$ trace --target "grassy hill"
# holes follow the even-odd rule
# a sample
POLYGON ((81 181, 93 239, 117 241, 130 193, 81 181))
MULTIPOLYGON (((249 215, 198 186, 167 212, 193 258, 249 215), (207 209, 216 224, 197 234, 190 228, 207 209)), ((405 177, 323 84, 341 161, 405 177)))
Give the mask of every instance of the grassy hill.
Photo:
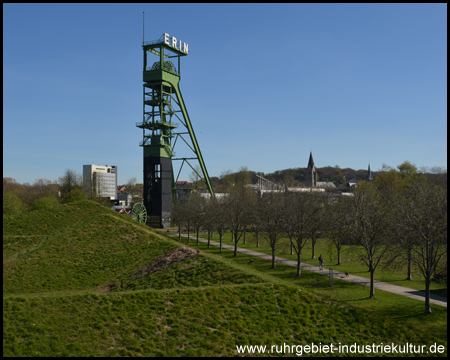
POLYGON ((418 333, 396 321, 347 305, 327 302, 288 282, 219 256, 188 247, 126 217, 93 202, 86 201, 61 206, 52 211, 34 211, 15 218, 4 218, 3 227, 3 356, 237 356, 236 345, 273 345, 348 344, 397 343, 431 344, 436 341, 432 334, 418 333))

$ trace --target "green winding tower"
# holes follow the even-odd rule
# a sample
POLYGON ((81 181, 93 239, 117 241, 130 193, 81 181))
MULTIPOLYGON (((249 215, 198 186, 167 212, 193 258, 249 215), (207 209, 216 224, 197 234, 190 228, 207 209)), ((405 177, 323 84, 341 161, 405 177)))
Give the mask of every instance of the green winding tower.
POLYGON ((202 174, 197 174, 205 183, 212 197, 214 194, 203 158, 179 88, 180 74, 180 57, 188 55, 188 45, 165 33, 159 40, 142 43, 144 56, 143 63, 143 121, 136 123, 137 127, 143 129, 143 140, 139 143, 143 148, 143 202, 148 214, 147 225, 156 228, 170 227, 170 210, 172 203, 176 201, 176 182, 185 162, 196 172, 189 160, 198 160, 202 174), (194 154, 188 157, 176 158, 174 150, 176 142, 180 138, 185 142, 194 154), (173 171, 172 160, 182 160, 176 180, 173 171), (149 55, 156 55, 155 62, 149 62, 149 55), (174 123, 175 117, 182 125, 174 123))

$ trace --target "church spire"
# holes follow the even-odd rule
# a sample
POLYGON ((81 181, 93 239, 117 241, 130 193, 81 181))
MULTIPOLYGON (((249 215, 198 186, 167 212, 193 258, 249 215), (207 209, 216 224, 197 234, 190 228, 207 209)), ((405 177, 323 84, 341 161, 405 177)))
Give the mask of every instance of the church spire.
POLYGON ((313 159, 312 154, 312 152, 310 152, 310 154, 307 171, 307 180, 306 182, 308 187, 316 187, 317 181, 317 174, 313 159))
POLYGON ((368 181, 373 181, 373 177, 371 173, 370 166, 370 162, 368 166, 368 171, 366 179, 368 181))
POLYGON ((312 169, 314 166, 314 160, 313 162, 312 152, 310 152, 310 155, 308 165, 308 169, 312 169))

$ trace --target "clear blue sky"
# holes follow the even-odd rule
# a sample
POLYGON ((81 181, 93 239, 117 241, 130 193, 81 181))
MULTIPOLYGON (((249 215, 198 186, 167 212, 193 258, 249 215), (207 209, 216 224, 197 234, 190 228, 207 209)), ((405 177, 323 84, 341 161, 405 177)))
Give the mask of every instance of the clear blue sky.
MULTIPOLYGON (((157 40, 165 31, 189 44, 189 55, 182 58, 180 87, 210 176, 218 176, 225 170, 237 171, 240 166, 267 173, 287 168, 306 167, 311 148, 316 166, 335 166, 365 169, 370 161, 372 171, 380 169, 383 163, 394 167, 406 160, 421 166, 447 166, 447 4, 103 4, 3 4, 3 176, 30 183, 39 178, 55 180, 69 168, 81 173, 83 164, 118 165, 119 184, 134 176, 142 182, 142 131, 134 126, 142 119, 142 14, 145 10, 145 40, 157 40)), ((183 173, 179 180, 188 180, 189 170, 183 173)))

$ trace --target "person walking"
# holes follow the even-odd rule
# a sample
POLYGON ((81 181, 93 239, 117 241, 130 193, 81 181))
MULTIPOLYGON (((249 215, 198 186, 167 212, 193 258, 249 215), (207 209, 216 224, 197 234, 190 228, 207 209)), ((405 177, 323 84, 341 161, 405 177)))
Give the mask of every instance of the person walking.
POLYGON ((319 270, 323 270, 323 261, 324 261, 321 253, 318 260, 319 260, 319 270))

